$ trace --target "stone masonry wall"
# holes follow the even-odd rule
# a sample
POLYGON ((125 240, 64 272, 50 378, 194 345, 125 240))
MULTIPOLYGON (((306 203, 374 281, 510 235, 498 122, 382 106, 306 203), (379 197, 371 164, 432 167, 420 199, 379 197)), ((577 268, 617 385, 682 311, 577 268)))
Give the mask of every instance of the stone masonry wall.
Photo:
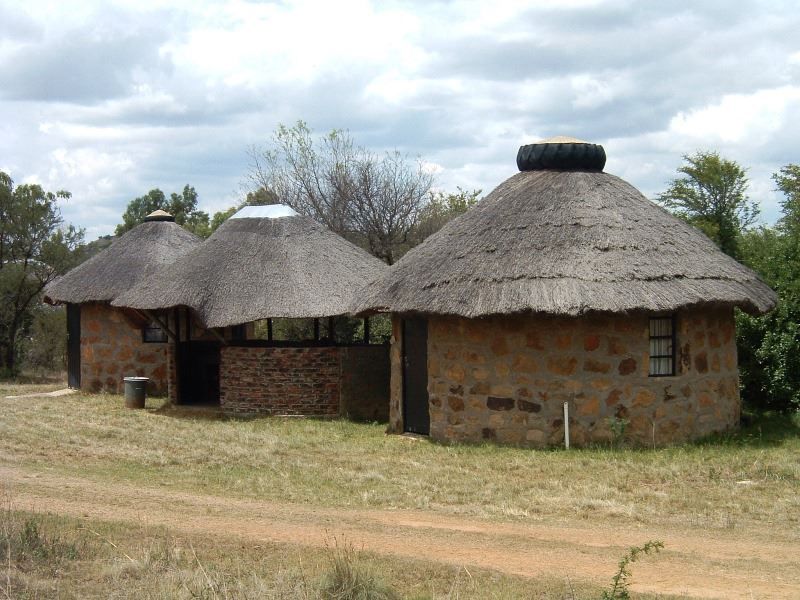
POLYGON ((340 360, 338 347, 266 347, 222 346, 221 351, 220 378, 220 404, 223 411, 238 414, 266 414, 324 416, 337 416, 339 412, 340 382, 340 360))
MULTIPOLYGON (((740 409, 733 311, 729 309, 706 309, 678 313, 676 322, 677 334, 676 376, 649 377, 649 314, 571 318, 536 316, 506 316, 472 320, 452 317, 430 317, 428 332, 428 372, 432 439, 470 441, 492 439, 507 443, 537 446, 563 444, 563 402, 569 402, 571 442, 578 445, 611 439, 609 419, 627 419, 626 437, 639 443, 665 445, 737 427, 740 409)), ((393 386, 391 430, 402 430, 401 390, 393 386)), ((393 350, 393 380, 399 367, 399 343, 393 350)))
POLYGON ((123 311, 101 303, 86 303, 81 305, 81 390, 92 392, 105 391, 111 393, 122 393, 124 376, 140 376, 149 377, 148 394, 155 395, 163 395, 167 393, 167 364, 166 353, 167 343, 143 343, 141 328, 127 318, 123 311))

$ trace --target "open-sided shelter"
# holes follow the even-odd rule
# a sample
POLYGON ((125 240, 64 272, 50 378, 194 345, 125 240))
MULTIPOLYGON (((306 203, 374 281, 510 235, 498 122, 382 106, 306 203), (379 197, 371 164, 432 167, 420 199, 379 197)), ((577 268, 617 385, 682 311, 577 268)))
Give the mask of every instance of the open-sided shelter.
POLYGON ((178 310, 185 325, 174 332, 177 343, 169 348, 174 355, 170 396, 175 403, 218 403, 225 412, 244 414, 295 414, 329 416, 345 413, 364 418, 379 418, 388 411, 388 347, 381 345, 335 343, 334 339, 288 342, 249 339, 248 323, 281 318, 332 319, 349 313, 356 294, 367 281, 378 277, 386 265, 320 224, 284 205, 244 207, 223 224, 209 239, 152 278, 144 280, 114 300, 114 305, 143 310, 178 310), (192 333, 197 326, 209 331, 227 327, 242 327, 241 334, 230 340, 197 341, 192 333))
POLYGON ((734 306, 755 315, 772 309, 777 296, 756 274, 720 251, 704 234, 655 205, 624 180, 604 172, 604 148, 567 137, 521 147, 517 159, 520 172, 505 181, 474 207, 407 254, 367 290, 356 309, 393 312, 391 430, 429 434, 439 440, 495 440, 530 445, 560 444, 564 436, 564 406, 566 402, 573 444, 604 440, 621 431, 642 442, 660 444, 697 437, 737 427, 740 414, 734 306))
POLYGON ((44 291, 45 301, 54 304, 66 304, 68 332, 68 380, 70 387, 91 391, 120 392, 125 376, 145 376, 150 378, 149 393, 165 394, 167 390, 166 326, 170 320, 170 315, 162 312, 148 315, 138 311, 114 308, 109 305, 116 297, 138 282, 152 276, 162 267, 172 262, 202 242, 199 238, 176 224, 173 217, 164 211, 155 211, 146 217, 144 222, 127 232, 105 249, 48 285, 44 291))

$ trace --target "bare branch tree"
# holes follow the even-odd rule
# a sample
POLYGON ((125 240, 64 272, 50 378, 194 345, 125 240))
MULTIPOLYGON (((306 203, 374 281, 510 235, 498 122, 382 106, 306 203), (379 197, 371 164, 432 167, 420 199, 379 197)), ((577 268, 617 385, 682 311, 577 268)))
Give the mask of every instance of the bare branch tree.
POLYGON ((433 175, 425 170, 421 161, 412 161, 406 156, 396 151, 378 155, 356 145, 348 132, 336 129, 315 141, 307 124, 300 121, 293 127, 279 126, 274 133, 271 146, 263 150, 252 148, 250 152, 251 164, 248 179, 255 189, 263 188, 272 192, 282 201, 304 214, 311 216, 334 231, 354 241, 363 243, 373 254, 390 264, 396 260, 400 248, 405 245, 433 183, 433 175))

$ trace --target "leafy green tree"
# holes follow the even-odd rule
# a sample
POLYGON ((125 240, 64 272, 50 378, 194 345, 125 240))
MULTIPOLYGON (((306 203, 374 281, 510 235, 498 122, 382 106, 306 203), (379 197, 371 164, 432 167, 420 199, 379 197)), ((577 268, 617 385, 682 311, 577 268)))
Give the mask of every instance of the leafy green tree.
POLYGON ((779 191, 783 192, 785 197, 781 203, 783 215, 779 222, 781 229, 787 233, 800 239, 800 165, 790 164, 781 168, 777 173, 773 174, 773 179, 776 183, 779 191))
POLYGON ((723 252, 735 258, 739 257, 738 245, 742 233, 755 222, 759 213, 757 205, 748 199, 745 192, 748 184, 745 170, 735 162, 723 158, 716 152, 697 151, 694 155, 683 157, 686 164, 677 169, 685 176, 673 180, 666 191, 659 195, 658 199, 666 207, 699 228, 720 247, 723 252))
POLYGON ((115 233, 119 236, 143 222, 145 217, 152 212, 158 210, 163 210, 174 216, 176 223, 202 237, 210 236, 209 225, 209 215, 197 209, 198 195, 194 187, 187 184, 183 189, 182 193, 172 193, 168 199, 159 188, 151 190, 146 194, 131 201, 122 216, 123 223, 117 226, 115 233))
POLYGON ((26 339, 23 364, 26 371, 30 370, 37 371, 41 374, 48 372, 55 372, 64 370, 66 366, 66 312, 64 306, 51 306, 44 304, 40 304, 34 308, 31 326, 26 339))
POLYGON ((447 193, 439 191, 430 194, 428 203, 422 209, 411 236, 412 246, 420 243, 443 227, 447 222, 464 213, 478 202, 482 190, 477 189, 469 191, 457 187, 457 193, 447 193))
POLYGON ((71 268, 77 259, 76 249, 83 240, 83 231, 64 224, 57 202, 70 197, 68 191, 48 192, 35 184, 15 186, 9 174, 0 172, 0 373, 11 375, 17 373, 22 341, 33 323, 34 309, 40 301, 42 290, 48 283, 71 268))
POLYGON ((743 261, 757 272, 778 294, 778 308, 760 318, 742 314, 737 315, 737 340, 743 398, 750 408, 758 410, 772 410, 785 413, 800 410, 800 166, 789 164, 772 176, 785 197, 782 203, 782 216, 775 228, 764 227, 747 232, 742 236, 741 253, 743 261))

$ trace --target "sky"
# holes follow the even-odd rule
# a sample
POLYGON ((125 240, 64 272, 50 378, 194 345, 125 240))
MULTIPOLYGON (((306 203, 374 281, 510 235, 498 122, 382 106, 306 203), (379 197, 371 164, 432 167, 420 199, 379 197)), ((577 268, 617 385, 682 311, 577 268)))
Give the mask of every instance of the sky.
POLYGON ((49 190, 69 189, 73 196, 61 206, 65 220, 85 228, 87 241, 112 232, 128 202, 157 187, 169 194, 191 184, 198 190, 200 208, 212 213, 240 202, 250 163, 248 149, 268 146, 276 126, 305 120, 319 135, 334 128, 347 129, 358 143, 376 152, 397 150, 424 161, 443 191, 481 188, 485 194, 516 172, 517 147, 556 135, 567 135, 604 145, 608 159, 605 170, 627 180, 651 198, 664 190, 687 154, 711 149, 747 168, 750 198, 759 202, 764 224, 778 219, 780 197, 770 176, 782 166, 800 160, 800 2, 592 0, 392 1, 363 0, 258 2, 236 1, 0 0, 0 167, 18 183, 39 183, 49 190))

